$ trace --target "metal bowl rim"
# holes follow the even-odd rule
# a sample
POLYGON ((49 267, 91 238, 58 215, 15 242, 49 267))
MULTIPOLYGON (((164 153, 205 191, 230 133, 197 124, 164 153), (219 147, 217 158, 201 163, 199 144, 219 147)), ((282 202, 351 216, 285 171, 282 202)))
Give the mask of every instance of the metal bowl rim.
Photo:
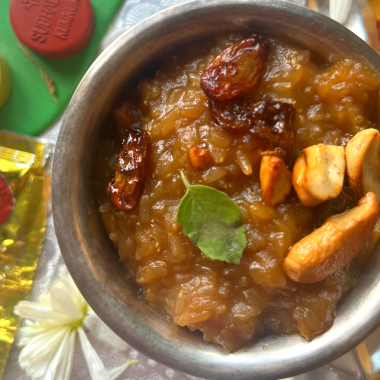
MULTIPOLYGON (((233 5, 240 5, 256 7, 264 6, 278 10, 280 9, 320 25, 321 29, 327 25, 335 30, 341 36, 346 36, 346 43, 355 47, 360 46, 363 56, 374 66, 380 67, 380 57, 364 41, 336 22, 314 11, 280 0, 255 0, 249 6, 246 0, 208 0, 197 0, 181 4, 158 13, 141 22, 126 32, 108 47, 96 60, 85 75, 74 94, 64 117, 57 144, 54 161, 52 186, 53 192, 53 209, 55 228, 59 244, 67 266, 78 287, 90 305, 106 324, 117 332, 113 317, 106 310, 107 300, 103 299, 101 294, 93 294, 86 284, 93 279, 79 274, 76 261, 79 254, 71 249, 77 242, 79 247, 81 232, 76 230, 75 223, 67 223, 73 218, 70 208, 70 194, 64 193, 62 184, 70 175, 70 163, 67 159, 69 150, 65 148, 65 144, 68 140, 75 120, 80 120, 77 104, 81 102, 83 94, 91 88, 97 87, 94 78, 112 58, 113 54, 124 47, 137 35, 145 33, 151 27, 173 17, 182 17, 204 7, 217 6, 221 8, 233 5), (67 241, 67 229, 71 231, 71 236, 77 236, 77 241, 67 241)), ((333 328, 320 337, 304 346, 304 351, 299 353, 299 358, 291 368, 286 368, 280 373, 275 373, 268 368, 269 378, 289 376, 318 367, 340 356, 358 344, 371 332, 377 327, 380 319, 380 295, 379 295, 360 324, 356 324, 356 328, 345 331, 342 327, 340 331, 341 341, 332 335, 333 328)), ((169 366, 194 375, 205 377, 223 379, 223 373, 226 368, 224 362, 220 362, 220 368, 211 367, 207 369, 204 362, 198 369, 197 362, 189 358, 187 365, 177 366, 177 356, 182 354, 181 349, 168 351, 167 347, 161 346, 159 342, 154 345, 137 343, 144 340, 138 329, 125 329, 121 337, 128 342, 134 342, 137 349, 146 355, 169 366)), ((242 366, 236 369, 236 379, 247 379, 256 374, 247 370, 242 366)), ((250 357, 246 354, 238 352, 237 354, 222 355, 223 359, 228 361, 228 357, 232 355, 242 357, 243 362, 250 357)), ((125 327, 129 322, 129 316, 125 315, 125 327)), ((86 111, 81 116, 83 120, 86 111)), ((282 339, 294 339, 289 337, 282 339)))

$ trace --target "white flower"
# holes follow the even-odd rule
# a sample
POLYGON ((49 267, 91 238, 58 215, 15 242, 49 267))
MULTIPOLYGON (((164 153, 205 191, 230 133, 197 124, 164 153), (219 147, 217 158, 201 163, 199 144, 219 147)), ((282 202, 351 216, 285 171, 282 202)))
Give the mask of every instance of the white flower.
POLYGON ((81 325, 83 325, 95 332, 100 339, 115 346, 120 349, 124 349, 128 346, 106 326, 100 320, 90 308, 68 274, 63 269, 59 274, 59 278, 54 282, 48 294, 40 296, 38 304, 27 301, 21 301, 15 307, 14 312, 27 320, 24 326, 19 329, 19 345, 24 346, 19 357, 19 365, 35 380, 70 380, 76 336, 77 332, 92 380, 113 380, 122 374, 134 361, 127 362, 121 366, 106 371, 103 363, 89 341, 81 325))

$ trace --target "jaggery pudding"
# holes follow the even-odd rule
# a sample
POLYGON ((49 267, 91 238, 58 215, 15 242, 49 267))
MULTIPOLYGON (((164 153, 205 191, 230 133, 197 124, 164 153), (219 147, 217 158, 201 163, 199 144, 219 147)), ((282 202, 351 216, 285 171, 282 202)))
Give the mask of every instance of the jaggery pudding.
POLYGON ((332 63, 325 62, 304 49, 271 37, 235 33, 199 43, 167 56, 154 76, 142 79, 135 89, 129 90, 116 102, 99 146, 96 170, 99 208, 105 227, 120 256, 144 291, 145 300, 155 305, 178 325, 201 331, 205 341, 215 343, 232 352, 268 334, 283 335, 298 334, 310 341, 330 328, 336 315, 336 306, 343 293, 353 286, 380 235, 378 222, 380 189, 380 138, 378 130, 379 78, 367 64, 347 59, 332 63))

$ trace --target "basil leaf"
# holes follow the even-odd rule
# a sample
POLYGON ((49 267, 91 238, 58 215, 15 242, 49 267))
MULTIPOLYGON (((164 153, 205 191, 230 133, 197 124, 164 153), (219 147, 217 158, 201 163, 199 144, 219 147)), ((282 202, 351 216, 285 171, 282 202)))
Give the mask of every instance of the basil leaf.
POLYGON ((187 190, 179 205, 177 216, 177 221, 183 228, 183 233, 190 238, 192 242, 196 243, 203 254, 210 258, 224 261, 230 263, 239 264, 244 250, 247 244, 247 240, 245 232, 245 228, 242 223, 242 215, 237 205, 224 193, 208 186, 198 185, 190 185, 182 171, 181 176, 187 190))

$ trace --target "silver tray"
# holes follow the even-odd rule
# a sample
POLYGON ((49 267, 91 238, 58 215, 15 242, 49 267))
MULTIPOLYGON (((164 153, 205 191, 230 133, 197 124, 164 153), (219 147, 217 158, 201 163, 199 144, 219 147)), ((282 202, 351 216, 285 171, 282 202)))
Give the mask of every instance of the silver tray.
MULTIPOLYGON (((338 359, 317 369, 295 377, 286 380, 373 380, 380 379, 380 327, 360 345, 338 359)), ((148 358, 130 347, 124 351, 118 351, 110 346, 106 346, 90 334, 89 339, 108 369, 121 364, 127 359, 137 359, 139 363, 128 370, 120 379, 147 380, 181 380, 188 379, 197 380, 201 379, 175 371, 148 358)), ((122 7, 108 31, 99 50, 101 51, 126 30, 144 19, 161 10, 188 0, 127 0, 122 7)), ((49 211, 46 236, 30 297, 30 301, 37 301, 40 294, 47 293, 55 277, 60 266, 64 265, 54 232, 52 215, 49 211)), ((370 45, 375 51, 380 51, 380 45, 373 12, 366 0, 353 0, 353 5, 345 26, 351 30, 370 45)), ((18 357, 20 350, 14 343, 3 376, 3 380, 26 380, 31 378, 18 366, 18 357)), ((74 355, 74 365, 71 380, 91 380, 80 348, 77 343, 74 355)), ((307 6, 323 14, 328 15, 329 0, 287 0, 299 5, 307 6)), ((54 145, 57 139, 61 123, 59 119, 53 126, 41 135, 54 145)))

